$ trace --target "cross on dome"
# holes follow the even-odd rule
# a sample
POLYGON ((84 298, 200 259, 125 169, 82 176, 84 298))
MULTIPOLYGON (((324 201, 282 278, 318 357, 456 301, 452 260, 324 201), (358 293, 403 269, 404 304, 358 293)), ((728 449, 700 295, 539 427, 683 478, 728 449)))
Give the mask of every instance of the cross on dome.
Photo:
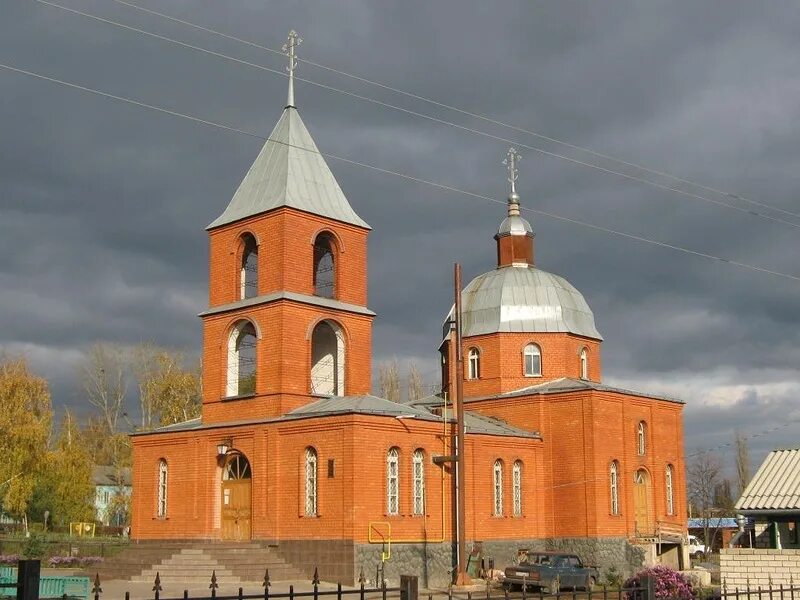
POLYGON ((287 37, 287 41, 282 47, 282 52, 288 57, 289 61, 287 68, 289 75, 289 81, 287 103, 287 107, 294 107, 294 71, 297 66, 297 61, 295 55, 295 50, 303 41, 295 30, 290 30, 287 37))

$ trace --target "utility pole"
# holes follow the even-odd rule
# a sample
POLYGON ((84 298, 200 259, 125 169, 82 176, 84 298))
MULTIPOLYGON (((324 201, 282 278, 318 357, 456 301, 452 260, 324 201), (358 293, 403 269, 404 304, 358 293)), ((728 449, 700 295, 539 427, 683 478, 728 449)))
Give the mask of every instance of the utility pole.
POLYGON ((454 310, 455 332, 456 380, 455 391, 456 415, 457 432, 456 443, 457 511, 456 519, 457 541, 457 568, 455 580, 456 585, 469 585, 471 581, 466 569, 466 539, 465 524, 466 520, 465 473, 465 444, 463 390, 464 369, 462 347, 461 296, 461 265, 455 262, 454 270, 455 304, 454 310))

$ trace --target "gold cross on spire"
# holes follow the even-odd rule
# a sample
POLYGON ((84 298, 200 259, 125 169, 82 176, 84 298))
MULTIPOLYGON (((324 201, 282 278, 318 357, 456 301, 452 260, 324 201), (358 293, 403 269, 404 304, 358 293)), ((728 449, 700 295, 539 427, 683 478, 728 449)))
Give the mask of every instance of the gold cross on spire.
POLYGON ((510 195, 516 195, 516 182, 518 178, 518 169, 517 164, 522 157, 514 147, 510 147, 507 153, 507 158, 502 161, 502 164, 507 166, 508 175, 507 179, 510 185, 510 195))
POLYGON ((282 51, 289 59, 287 70, 289 74, 289 83, 287 103, 287 107, 294 107, 294 71, 297 66, 297 61, 295 55, 295 48, 300 45, 303 41, 295 30, 291 30, 287 37, 287 41, 282 47, 282 51))

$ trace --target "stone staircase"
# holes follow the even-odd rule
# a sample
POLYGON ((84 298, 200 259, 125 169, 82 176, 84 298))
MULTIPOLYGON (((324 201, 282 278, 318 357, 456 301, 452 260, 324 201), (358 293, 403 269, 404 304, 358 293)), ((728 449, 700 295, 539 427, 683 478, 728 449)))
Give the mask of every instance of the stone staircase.
POLYGON ((161 543, 134 544, 106 562, 97 570, 102 582, 113 579, 139 582, 153 582, 158 572, 162 583, 179 582, 183 584, 209 584, 212 572, 216 573, 218 582, 227 586, 237 586, 247 582, 261 582, 268 568, 271 581, 294 580, 307 580, 308 575, 284 561, 274 548, 250 542, 241 543, 195 542, 167 542, 161 543))

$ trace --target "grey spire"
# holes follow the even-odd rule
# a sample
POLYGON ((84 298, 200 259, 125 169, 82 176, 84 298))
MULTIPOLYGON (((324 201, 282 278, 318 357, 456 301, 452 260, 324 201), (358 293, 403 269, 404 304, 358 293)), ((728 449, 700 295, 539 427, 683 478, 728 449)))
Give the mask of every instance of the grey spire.
POLYGON ((508 198, 507 213, 507 217, 502 222, 498 230, 498 235, 510 234, 515 235, 532 233, 532 228, 527 220, 520 216, 520 197, 516 190, 516 184, 518 177, 518 162, 522 157, 514 147, 510 147, 507 153, 507 157, 501 163, 506 165, 508 174, 507 179, 510 189, 508 198))
POLYGON ((369 228, 368 224, 359 217, 349 203, 295 108, 287 107, 241 183, 223 214, 207 227, 211 229, 284 206, 362 227, 369 228))

